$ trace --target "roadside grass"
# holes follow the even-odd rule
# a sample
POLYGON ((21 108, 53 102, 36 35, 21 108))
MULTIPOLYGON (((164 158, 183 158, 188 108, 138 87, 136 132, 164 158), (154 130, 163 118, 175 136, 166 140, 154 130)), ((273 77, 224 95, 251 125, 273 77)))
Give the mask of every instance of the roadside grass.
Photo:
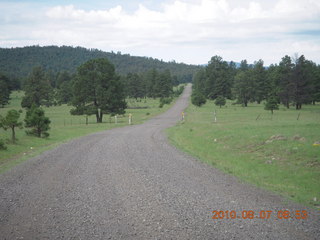
POLYGON ((227 106, 220 108, 210 101, 200 108, 190 104, 185 113, 185 121, 167 130, 170 141, 178 147, 203 161, 239 178, 244 181, 272 191, 300 203, 318 208, 320 208, 320 147, 313 146, 313 142, 320 141, 320 105, 304 105, 302 110, 288 109, 282 107, 272 115, 270 111, 264 110, 263 104, 251 104, 246 108, 228 102, 227 106), (216 110, 217 122, 214 122, 213 111, 216 110))
MULTIPOLYGON (((169 105, 165 105, 161 108, 159 108, 159 99, 148 98, 137 101, 134 99, 127 99, 129 109, 127 109, 125 114, 117 117, 117 124, 115 124, 115 119, 109 115, 104 115, 103 119, 103 123, 97 124, 96 119, 94 115, 88 117, 88 125, 86 125, 86 120, 85 116, 74 116, 70 114, 70 110, 72 107, 65 104, 60 106, 44 107, 46 117, 47 115, 51 121, 49 133, 51 134, 47 139, 30 136, 26 136, 25 129, 16 129, 16 136, 18 140, 16 144, 10 143, 11 135, 11 129, 6 130, 0 129, 0 139, 6 140, 7 144, 7 150, 0 150, 0 173, 9 169, 19 163, 46 150, 50 149, 69 140, 96 132, 128 125, 128 114, 132 113, 132 124, 139 124, 169 109, 173 105, 174 101, 169 105)), ((22 109, 20 105, 24 92, 14 91, 11 96, 10 104, 4 108, 0 108, 0 113, 3 117, 9 109, 14 109, 18 110, 22 109)), ((26 111, 25 112, 24 108, 19 120, 24 121, 26 111)))

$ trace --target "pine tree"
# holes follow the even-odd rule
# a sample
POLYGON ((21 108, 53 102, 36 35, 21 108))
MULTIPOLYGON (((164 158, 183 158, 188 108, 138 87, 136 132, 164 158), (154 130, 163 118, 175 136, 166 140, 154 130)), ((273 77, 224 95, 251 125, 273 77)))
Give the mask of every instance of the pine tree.
POLYGON ((126 77, 126 92, 127 96, 131 97, 136 99, 145 97, 146 93, 145 89, 146 89, 145 83, 143 80, 143 78, 136 73, 128 73, 126 77))
POLYGON ((292 99, 295 104, 297 110, 302 108, 302 104, 303 104, 312 102, 311 101, 311 81, 310 72, 308 71, 307 62, 303 54, 297 59, 295 61, 295 65, 293 71, 293 99, 292 99))
POLYGON ((124 87, 119 77, 115 72, 114 66, 106 58, 101 58, 90 60, 79 67, 77 76, 74 80, 73 89, 74 93, 72 103, 75 108, 70 112, 73 114, 91 114, 93 111, 96 115, 97 123, 101 123, 103 118, 103 114, 124 114, 126 106, 124 87))
POLYGON ((293 84, 292 79, 293 64, 290 57, 286 55, 287 56, 283 57, 279 65, 279 94, 281 102, 288 108, 290 107, 290 103, 292 99, 293 84))
POLYGON ((22 128, 22 122, 19 122, 20 114, 17 110, 9 110, 6 115, 7 116, 3 117, 0 114, 0 127, 1 127, 6 130, 9 128, 11 129, 12 133, 12 142, 14 143, 16 142, 15 127, 22 128))
POLYGON ((51 105, 52 95, 52 89, 49 81, 44 70, 40 67, 34 67, 26 82, 25 91, 25 95, 22 100, 21 105, 23 107, 30 108, 33 104, 37 106, 39 106, 43 104, 48 106, 51 105))
POLYGON ((268 81, 267 80, 265 68, 263 66, 264 62, 260 59, 259 61, 255 62, 253 67, 252 69, 254 88, 254 100, 258 102, 256 103, 260 104, 261 101, 266 99, 267 98, 268 92, 270 89, 270 85, 268 81))
POLYGON ((273 96, 268 98, 264 109, 267 110, 271 110, 272 115, 274 110, 278 110, 279 109, 278 102, 277 98, 273 96))
POLYGON ((231 91, 232 77, 230 73, 229 72, 229 66, 227 62, 223 60, 220 56, 215 56, 211 58, 211 60, 206 68, 206 73, 207 77, 205 87, 205 95, 210 99, 214 99, 218 97, 218 96, 222 96, 228 98, 232 97, 231 96, 231 91))
POLYGON ((156 89, 157 93, 157 97, 164 98, 168 98, 172 93, 172 89, 173 87, 171 74, 169 70, 166 70, 158 75, 157 82, 156 86, 158 87, 156 89))
POLYGON ((33 104, 30 109, 26 112, 25 123, 25 127, 30 128, 32 129, 25 132, 29 135, 33 135, 39 137, 48 137, 49 135, 48 131, 50 128, 49 126, 51 122, 48 117, 45 116, 45 113, 43 109, 38 107, 37 106, 33 104))
POLYGON ((203 95, 205 95, 205 87, 207 75, 206 77, 206 70, 204 69, 200 69, 195 75, 193 79, 193 83, 192 87, 193 91, 195 91, 199 92, 203 95))
POLYGON ((0 75, 0 107, 3 107, 9 103, 11 90, 10 87, 10 82, 8 78, 5 75, 1 74, 0 75))
POLYGON ((249 101, 254 101, 254 85, 252 75, 252 69, 248 69, 250 70, 240 70, 235 77, 234 82, 234 90, 233 88, 234 95, 237 99, 238 103, 244 104, 242 105, 247 108, 249 101))
POLYGON ((220 108, 226 104, 226 99, 222 96, 218 96, 215 101, 215 105, 219 106, 220 108))
POLYGON ((204 95, 200 92, 199 92, 196 90, 192 92, 191 99, 192 104, 196 106, 201 107, 202 105, 206 103, 206 99, 204 95))

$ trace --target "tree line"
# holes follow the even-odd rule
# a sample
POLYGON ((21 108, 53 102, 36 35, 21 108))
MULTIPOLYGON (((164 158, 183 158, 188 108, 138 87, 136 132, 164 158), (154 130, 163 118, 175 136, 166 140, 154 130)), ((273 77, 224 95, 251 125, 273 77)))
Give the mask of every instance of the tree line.
POLYGON ((193 84, 192 103, 199 106, 205 103, 207 99, 216 100, 217 104, 225 99, 236 100, 236 103, 241 104, 246 108, 250 102, 257 102, 259 105, 262 101, 266 101, 266 109, 273 111, 280 103, 287 107, 293 106, 297 109, 301 109, 303 104, 314 104, 320 100, 320 66, 302 56, 291 57, 284 56, 279 64, 274 64, 265 68, 263 60, 259 60, 250 65, 244 59, 238 68, 234 62, 229 63, 225 61, 219 56, 212 57, 207 66, 196 73, 193 80, 193 84))
MULTIPOLYGON (((78 67, 77 72, 72 74, 66 71, 60 72, 55 75, 40 66, 34 67, 27 78, 23 87, 26 95, 22 98, 21 107, 29 109, 34 105, 37 107, 64 104, 72 104, 75 108, 70 112, 73 114, 79 114, 90 115, 95 114, 97 118, 97 122, 102 122, 103 114, 123 114, 126 107, 125 97, 139 99, 148 97, 157 98, 170 98, 173 94, 173 85, 177 85, 178 81, 176 76, 172 76, 169 70, 161 72, 155 69, 152 69, 144 73, 132 73, 122 76, 116 73, 114 65, 107 58, 91 59, 82 64, 78 67)), ((0 76, 0 90, 1 92, 0 103, 2 107, 9 103, 9 98, 11 90, 9 78, 2 74, 0 76)))
MULTIPOLYGON (((121 76, 116 73, 114 65, 106 58, 90 59, 78 67, 76 73, 71 74, 66 71, 58 73, 55 77, 40 66, 34 67, 26 80, 24 87, 25 94, 21 102, 21 106, 26 109, 25 127, 32 128, 25 133, 39 137, 49 137, 48 133, 50 121, 45 115, 44 111, 40 106, 50 106, 65 103, 67 103, 73 106, 70 113, 74 115, 95 115, 97 123, 101 123, 104 114, 116 115, 117 114, 124 114, 127 106, 126 99, 128 97, 139 99, 149 97, 156 98, 160 98, 160 107, 171 101, 173 94, 181 94, 183 88, 173 91, 173 86, 178 84, 177 78, 171 76, 170 70, 160 72, 155 69, 152 69, 142 74, 130 73, 125 76, 121 76)), ((19 120, 21 111, 11 110, 4 117, 0 115, 0 127, 6 130, 11 128, 12 134, 12 143, 16 140, 15 133, 15 129, 23 127, 23 123, 19 120)), ((3 73, 0 77, 0 85, 1 97, 0 102, 2 106, 8 104, 11 89, 8 78, 3 73)), ((0 149, 4 142, 0 141, 0 149)))
POLYGON ((152 69, 148 71, 140 74, 136 73, 130 73, 123 77, 122 80, 125 86, 125 92, 128 97, 137 99, 140 98, 144 98, 148 97, 155 98, 166 98, 170 97, 173 92, 173 86, 179 84, 176 76, 171 76, 171 71, 167 70, 160 72, 155 69, 152 69))
MULTIPOLYGON (((77 73, 77 67, 91 59, 103 58, 107 58, 115 67, 117 74, 124 75, 131 73, 143 73, 153 69, 162 72, 168 69, 177 79, 180 83, 191 82, 194 73, 202 67, 194 65, 190 65, 182 63, 177 63, 174 61, 168 62, 148 57, 141 57, 131 56, 128 54, 121 54, 121 52, 106 52, 96 49, 88 49, 80 47, 74 47, 64 46, 60 47, 56 46, 48 46, 44 47, 36 46, 28 46, 30 47, 14 48, 0 48, 0 72, 4 73, 9 78, 14 89, 18 89, 23 88, 23 84, 26 78, 30 73, 34 66, 42 66, 49 75, 56 75, 60 72, 64 72, 65 71, 71 74, 77 73)), ((55 82, 51 82, 52 87, 56 87, 55 82)))

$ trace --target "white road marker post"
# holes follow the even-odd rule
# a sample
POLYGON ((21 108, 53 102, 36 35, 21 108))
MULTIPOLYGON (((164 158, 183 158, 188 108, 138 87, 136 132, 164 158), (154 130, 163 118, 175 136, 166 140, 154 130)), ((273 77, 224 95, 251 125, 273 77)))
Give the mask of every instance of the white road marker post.
POLYGON ((216 111, 214 109, 213 115, 214 119, 213 119, 215 123, 217 122, 216 111))
POLYGON ((129 119, 129 125, 133 124, 132 123, 132 114, 130 112, 129 117, 128 121, 129 119))
POLYGON ((115 120, 115 124, 117 124, 117 115, 114 116, 115 120))

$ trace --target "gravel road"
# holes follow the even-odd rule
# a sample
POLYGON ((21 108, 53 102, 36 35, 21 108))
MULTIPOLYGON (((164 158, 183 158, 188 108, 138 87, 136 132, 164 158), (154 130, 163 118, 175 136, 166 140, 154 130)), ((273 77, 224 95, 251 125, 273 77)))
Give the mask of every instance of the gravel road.
POLYGON ((236 179, 200 162, 176 149, 167 142, 163 129, 172 126, 179 120, 181 111, 187 106, 191 90, 189 85, 182 96, 169 111, 141 125, 134 125, 93 134, 69 142, 29 160, 0 176, 0 239, 116 239, 320 239, 320 219, 319 212, 284 200, 274 194, 240 182, 236 179), (277 212, 281 210, 287 210, 291 212, 306 210, 308 214, 308 219, 277 219, 277 212), (260 211, 273 211, 269 219, 242 219, 242 211, 255 211, 255 216, 259 215, 260 211), (235 210, 238 217, 234 219, 211 219, 215 210, 230 211, 235 210))

